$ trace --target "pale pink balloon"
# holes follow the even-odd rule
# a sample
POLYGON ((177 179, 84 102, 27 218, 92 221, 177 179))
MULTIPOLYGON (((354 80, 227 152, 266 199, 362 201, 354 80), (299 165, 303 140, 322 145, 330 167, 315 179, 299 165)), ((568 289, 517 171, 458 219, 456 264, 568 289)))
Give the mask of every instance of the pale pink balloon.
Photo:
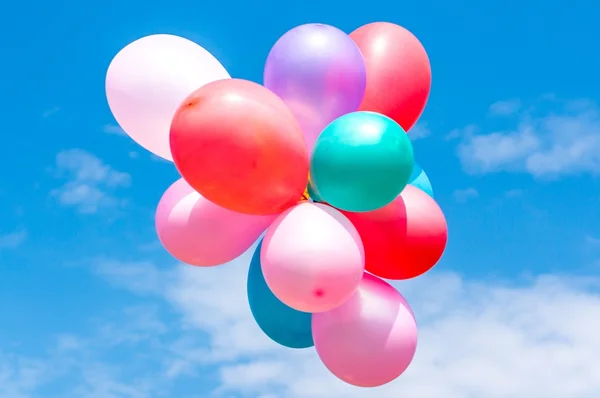
POLYGON ((110 109, 122 129, 135 141, 143 147, 156 155, 168 160, 172 160, 169 141, 170 125, 176 110, 188 95, 208 83, 217 80, 230 78, 229 74, 214 56, 196 43, 178 36, 163 34, 145 36, 129 44, 116 55, 109 66, 106 77, 106 93, 110 109))
POLYGON ((264 277, 271 291, 284 303, 297 310, 311 313, 326 311, 339 306, 353 294, 361 280, 364 269, 364 251, 359 234, 350 221, 337 210, 325 204, 303 202, 281 214, 268 229, 263 241, 261 252, 261 261, 264 277))
POLYGON ((313 338, 318 355, 327 368, 336 376, 347 383, 361 387, 375 387, 389 383, 402 374, 409 366, 414 356, 417 345, 417 326, 411 309, 402 295, 386 282, 366 272, 355 294, 342 305, 328 312, 313 314, 312 321, 313 338))
POLYGON ((189 186, 183 179, 179 179, 166 190, 157 207, 155 223, 158 236, 165 249, 175 258, 187 264, 199 266, 214 266, 229 262, 241 255, 253 244, 274 220, 277 216, 255 216, 237 213, 218 206, 203 197, 189 186))

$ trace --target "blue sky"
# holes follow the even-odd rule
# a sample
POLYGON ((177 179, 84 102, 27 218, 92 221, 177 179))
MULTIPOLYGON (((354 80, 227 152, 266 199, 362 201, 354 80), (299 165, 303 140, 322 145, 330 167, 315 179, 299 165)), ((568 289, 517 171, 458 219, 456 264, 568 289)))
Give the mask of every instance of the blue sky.
POLYGON ((0 398, 153 398, 163 397, 338 398, 415 396, 421 398, 592 398, 600 392, 599 343, 594 333, 600 326, 600 296, 597 277, 600 264, 600 85, 597 47, 599 6, 590 0, 567 1, 489 2, 470 0, 394 2, 313 1, 282 3, 171 1, 131 1, 8 2, 0 16, 2 132, 0 194, 0 398), (269 48, 288 29, 307 22, 329 23, 349 32, 363 24, 380 20, 395 22, 413 31, 422 40, 432 62, 433 86, 429 104, 418 125, 414 143, 417 160, 427 172, 449 224, 449 244, 444 258, 430 275, 398 286, 414 307, 422 329, 419 350, 411 368, 399 381, 376 392, 344 387, 315 361, 314 353, 280 350, 262 336, 250 319, 243 289, 248 255, 223 268, 200 270, 179 265, 160 248, 154 231, 153 214, 161 194, 178 176, 172 165, 151 156, 118 131, 104 98, 104 76, 110 60, 126 44, 146 34, 171 33, 192 39, 215 54, 232 76, 259 81, 269 48))

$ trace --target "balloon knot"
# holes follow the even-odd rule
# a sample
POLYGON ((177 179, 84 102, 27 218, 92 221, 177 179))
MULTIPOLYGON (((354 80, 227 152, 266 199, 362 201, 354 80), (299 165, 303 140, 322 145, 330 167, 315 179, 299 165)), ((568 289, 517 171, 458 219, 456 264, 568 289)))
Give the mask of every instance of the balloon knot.
POLYGON ((310 200, 310 196, 309 195, 308 190, 306 187, 300 199, 300 201, 306 201, 310 200))

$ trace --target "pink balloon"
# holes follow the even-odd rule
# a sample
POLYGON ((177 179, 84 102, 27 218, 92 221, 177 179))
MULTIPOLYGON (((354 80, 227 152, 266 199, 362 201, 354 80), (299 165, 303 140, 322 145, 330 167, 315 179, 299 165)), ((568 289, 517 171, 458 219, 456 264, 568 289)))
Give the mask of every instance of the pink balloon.
POLYGON ((386 384, 394 380, 406 370, 414 356, 417 344, 417 326, 411 309, 402 295, 386 282, 370 274, 365 273, 359 287, 352 297, 340 306, 328 312, 313 314, 312 322, 313 338, 318 355, 327 368, 336 376, 347 383, 361 387, 374 387, 386 384))
POLYGON ((268 229, 263 241, 261 253, 262 270, 267 284, 273 293, 285 304, 297 310, 311 313, 327 311, 340 305, 354 293, 361 280, 364 269, 364 251, 358 232, 345 216, 332 207, 317 203, 303 202, 281 214, 268 229))
POLYGON ((109 66, 106 77, 106 93, 110 109, 122 129, 136 142, 154 154, 168 160, 172 160, 169 139, 170 124, 175 112, 188 95, 208 83, 217 80, 230 78, 229 74, 214 56, 197 44, 184 38, 172 35, 160 34, 143 37, 129 44, 116 55, 109 66))
POLYGON ((179 179, 167 189, 160 201, 156 213, 156 228, 160 241, 168 252, 177 259, 187 264, 199 266, 214 266, 229 262, 241 255, 252 245, 274 220, 276 216, 255 216, 238 213, 220 207, 204 198, 190 187, 183 179, 179 179))

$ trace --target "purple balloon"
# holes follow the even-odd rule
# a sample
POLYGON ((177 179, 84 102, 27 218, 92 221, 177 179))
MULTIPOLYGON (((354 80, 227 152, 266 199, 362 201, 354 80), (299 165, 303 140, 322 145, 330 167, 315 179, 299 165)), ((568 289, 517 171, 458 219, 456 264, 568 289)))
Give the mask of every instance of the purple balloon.
POLYGON ((321 24, 305 24, 297 27, 289 31, 278 40, 271 50, 266 62, 264 74, 264 86, 282 98, 297 118, 303 130, 309 152, 310 153, 319 134, 330 122, 343 115, 357 110, 362 100, 366 85, 366 70, 364 60, 358 47, 346 33, 332 26, 321 24))

